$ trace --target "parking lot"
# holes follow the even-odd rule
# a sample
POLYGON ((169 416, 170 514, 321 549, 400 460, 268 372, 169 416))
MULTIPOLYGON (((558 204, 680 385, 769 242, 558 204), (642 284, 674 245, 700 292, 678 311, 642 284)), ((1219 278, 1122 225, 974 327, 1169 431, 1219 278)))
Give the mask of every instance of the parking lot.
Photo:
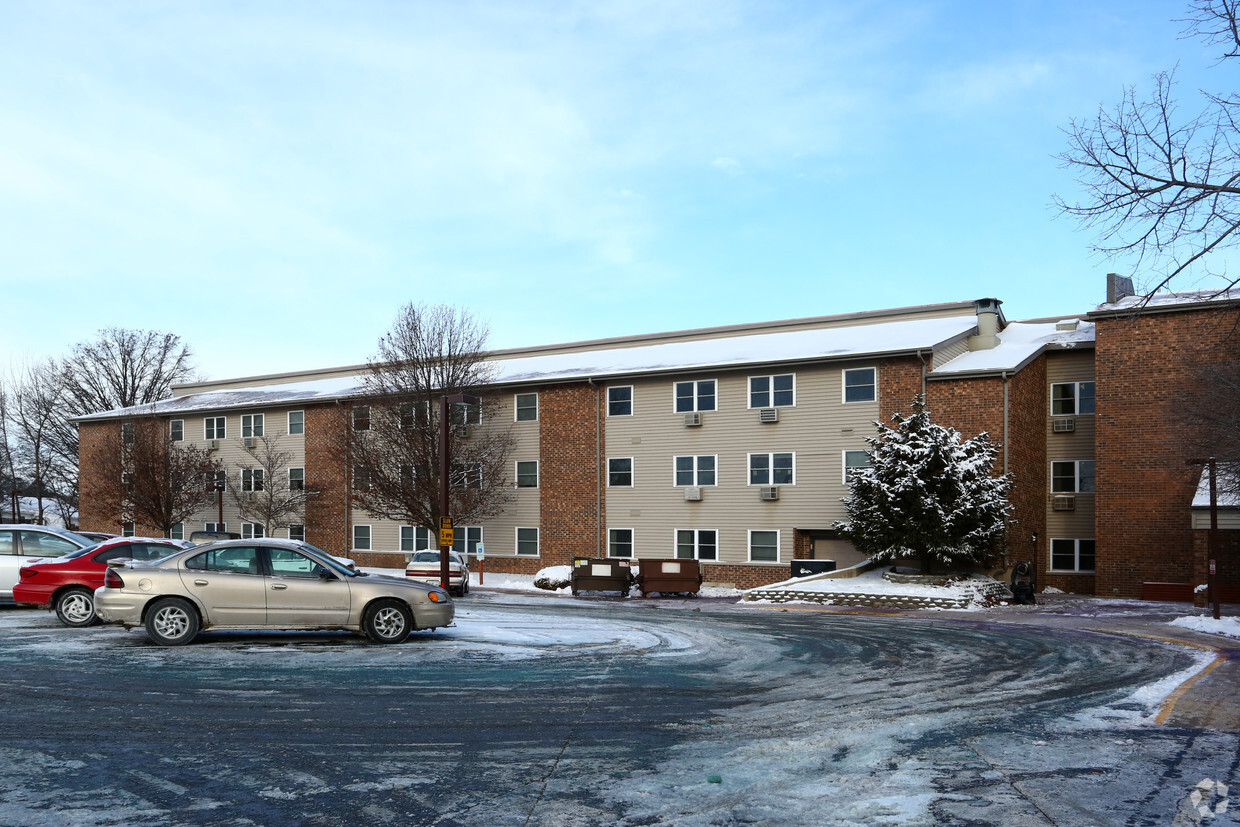
MULTIPOLYGON (((1205 779, 1232 782, 1240 757, 1236 732, 1150 723, 1160 698, 1213 661, 1214 653, 1101 630, 1081 631, 1033 621, 1007 623, 997 615, 908 617, 738 605, 733 601, 574 600, 481 592, 460 601, 457 626, 385 648, 344 633, 207 633, 190 646, 171 650, 151 645, 139 630, 63 628, 50 613, 0 608, 0 683, 7 699, 0 713, 0 824, 156 825, 535 824, 1137 824, 1204 823, 1189 795, 1205 779)), ((1203 800, 1215 808, 1227 798, 1213 786, 1203 800)), ((1210 824, 1230 824, 1231 811, 1210 816, 1210 824)))

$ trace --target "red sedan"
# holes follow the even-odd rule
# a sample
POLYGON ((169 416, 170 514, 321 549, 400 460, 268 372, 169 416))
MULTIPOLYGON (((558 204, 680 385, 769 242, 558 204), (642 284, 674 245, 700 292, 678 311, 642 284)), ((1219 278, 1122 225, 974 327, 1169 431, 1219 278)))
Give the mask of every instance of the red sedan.
POLYGON ((54 609, 61 622, 70 627, 86 627, 98 622, 95 612, 93 591, 103 585, 108 561, 115 559, 156 560, 191 544, 178 540, 129 537, 119 537, 55 558, 44 558, 32 561, 20 569, 20 582, 13 587, 13 598, 16 603, 54 609))

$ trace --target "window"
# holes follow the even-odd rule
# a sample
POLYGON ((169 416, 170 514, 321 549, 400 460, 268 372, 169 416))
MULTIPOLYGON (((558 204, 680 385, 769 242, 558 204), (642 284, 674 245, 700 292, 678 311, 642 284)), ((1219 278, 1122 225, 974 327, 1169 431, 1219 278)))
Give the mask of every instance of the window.
POLYGON ((408 464, 400 465, 400 484, 402 491, 409 492, 413 490, 416 480, 416 475, 414 467, 408 464))
POLYGON ((294 524, 293 525, 289 525, 288 530, 289 539, 294 541, 305 542, 305 525, 294 524))
POLYGON ((242 438, 261 437, 264 435, 264 428, 265 414, 249 414, 241 416, 241 434, 242 438))
POLYGON ((1052 485, 1051 489, 1053 493, 1091 493, 1095 491, 1095 462, 1091 460, 1052 462, 1052 485))
POLYGON ((844 451, 843 456, 843 481, 846 485, 849 481, 850 470, 856 468, 867 468, 872 467, 872 462, 870 454, 866 451, 844 451))
POLYGON ((749 558, 751 562, 779 562, 779 531, 761 530, 750 530, 749 535, 749 558))
POLYGON ((716 409, 716 383, 714 379, 680 382, 675 383, 675 412, 712 411, 716 409))
POLYGON ((483 542, 483 529, 479 526, 457 526, 454 532, 453 550, 460 554, 476 554, 477 546, 483 542))
POLYGON ((518 488, 538 488, 538 461, 520 461, 516 463, 516 484, 518 488))
POLYGON ((867 402, 876 401, 876 368, 869 368, 847 369, 843 371, 844 403, 867 402))
POLYGON ((633 487, 633 458, 608 458, 608 487, 633 487))
POLYGON ((178 523, 170 528, 169 535, 169 539, 184 540, 184 523, 178 523))
POLYGON ((221 416, 219 417, 208 417, 204 419, 204 439, 209 440, 222 439, 226 438, 226 418, 221 416))
POLYGON ((538 393, 515 394, 515 420, 519 422, 530 421, 536 421, 538 418, 538 393))
POLYGON ((243 522, 241 525, 241 533, 242 539, 264 538, 265 534, 265 529, 263 525, 255 523, 243 522))
POLYGON ((122 536, 129 537, 135 536, 135 524, 132 522, 124 522, 122 525, 122 536))
POLYGON ((135 426, 133 422, 124 422, 121 426, 121 435, 122 443, 127 445, 135 443, 135 426))
POLYGON ((242 547, 233 546, 200 553, 183 563, 186 569, 235 574, 261 574, 258 551, 256 547, 242 547))
POLYGON ((371 473, 368 467, 359 465, 354 468, 353 479, 353 489, 356 491, 369 491, 371 486, 371 473))
POLYGON ((241 490, 244 492, 256 492, 264 490, 264 469, 241 469, 241 490))
POLYGON ((1095 413, 1095 382, 1073 382, 1071 383, 1052 383, 1051 388, 1051 396, 1052 416, 1091 415, 1095 413))
POLYGON ((299 578, 319 578, 322 567, 316 562, 296 551, 275 547, 268 547, 267 552, 272 576, 286 578, 290 577, 299 578))
POLYGON ((304 474, 304 468, 292 468, 288 469, 289 481, 288 487, 290 491, 303 491, 305 487, 304 474))
POLYGON ((135 482, 134 473, 125 470, 121 475, 122 486, 125 492, 132 494, 135 487, 135 482))
POLYGON ((217 533, 227 532, 227 523, 204 523, 204 530, 207 532, 217 533))
POLYGON ((355 406, 352 411, 352 423, 354 431, 363 431, 370 430, 370 406, 355 406))
POLYGON ((633 412, 633 386, 616 386, 607 388, 607 416, 631 416, 633 412))
POLYGON ((400 526, 400 550, 411 552, 431 549, 430 538, 430 530, 424 527, 400 526))
POLYGON ((634 529, 609 529, 608 536, 608 557, 630 558, 633 556, 634 538, 634 529))
POLYGON ((353 548, 356 550, 371 550, 371 525, 354 525, 353 530, 353 548))
POLYGON ((769 376, 757 376, 749 378, 749 408, 787 407, 795 405, 795 373, 769 376))
POLYGON ((169 421, 169 437, 171 442, 179 442, 184 441, 184 420, 175 419, 169 421))
POLYGON ((539 552, 539 528, 522 528, 518 527, 516 530, 516 553, 519 555, 538 556, 539 552))
POLYGON ((717 532, 713 530, 677 530, 675 557, 683 559, 717 560, 717 532))
POLYGON ((304 434, 304 411, 299 410, 288 412, 288 433, 291 435, 300 435, 304 434))
POLYGON ((1095 541, 1091 539, 1051 539, 1050 569, 1056 571, 1068 571, 1091 572, 1095 571, 1095 541))
POLYGON ((749 454, 749 484, 763 486, 795 484, 795 455, 791 453, 772 453, 768 454, 749 454))
POLYGON ((457 490, 476 489, 482 489, 482 464, 477 462, 468 462, 453 464, 451 473, 452 481, 452 488, 457 490))
POLYGON ((714 486, 716 482, 716 457, 712 455, 700 456, 678 456, 674 458, 674 486, 714 486))
POLYGON ((482 404, 451 404, 449 408, 449 421, 451 425, 457 428, 472 425, 480 425, 482 421, 482 404))

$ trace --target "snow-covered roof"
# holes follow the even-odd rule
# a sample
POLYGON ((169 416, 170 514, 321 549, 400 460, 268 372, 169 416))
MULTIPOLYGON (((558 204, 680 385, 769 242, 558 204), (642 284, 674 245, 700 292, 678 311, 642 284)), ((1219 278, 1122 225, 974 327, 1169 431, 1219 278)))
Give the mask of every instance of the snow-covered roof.
MULTIPOLYGON (((1232 463, 1218 463, 1219 477, 1219 486, 1216 492, 1217 503, 1218 507, 1231 508, 1240 507, 1240 464, 1232 463)), ((1202 471, 1192 503, 1192 508, 1210 508, 1210 480, 1209 467, 1205 466, 1202 471)))
MULTIPOLYGON (((616 346, 573 352, 556 352, 496 359, 489 364, 495 369, 494 385, 533 384, 742 367, 752 365, 858 358, 931 349, 973 333, 977 322, 973 314, 938 318, 919 318, 888 322, 717 337, 625 347, 616 346)), ((78 422, 134 415, 171 414, 219 409, 323 402, 362 394, 362 375, 226 389, 176 397, 140 407, 103 412, 81 417, 78 422)))
POLYGON ((1196 305, 1216 304, 1234 302, 1240 302, 1240 286, 1224 290, 1204 290, 1184 292, 1161 291, 1148 296, 1127 296, 1115 302, 1101 304, 1088 315, 1121 315, 1142 312, 1152 312, 1182 309, 1196 305))
POLYGON ((968 352, 934 369, 930 374, 931 378, 1018 370, 1043 350, 1059 348, 1068 349, 1093 343, 1095 335, 1095 325, 1089 322, 1078 322, 1072 330, 1058 329, 1064 322, 1036 323, 1013 322, 996 335, 1000 343, 994 348, 968 352))

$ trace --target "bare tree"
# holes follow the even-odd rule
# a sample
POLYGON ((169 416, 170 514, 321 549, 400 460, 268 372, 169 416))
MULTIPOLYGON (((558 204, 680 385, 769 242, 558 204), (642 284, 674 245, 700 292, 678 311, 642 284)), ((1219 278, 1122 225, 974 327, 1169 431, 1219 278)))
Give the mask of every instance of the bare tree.
POLYGON ((1179 410, 1178 432, 1182 435, 1186 456, 1200 458, 1214 456, 1229 473, 1220 473, 1217 483, 1219 494, 1240 497, 1240 431, 1240 356, 1219 362, 1198 366, 1191 393, 1186 394, 1179 410))
POLYGON ((484 387, 494 378, 493 368, 486 362, 487 326, 465 311, 450 307, 409 304, 402 308, 389 332, 382 337, 365 381, 366 398, 345 412, 347 419, 340 430, 351 468, 353 504, 378 517, 425 528, 436 526, 440 515, 440 398, 460 394, 481 397, 479 406, 453 407, 449 422, 449 454, 452 461, 450 509, 455 520, 476 520, 497 514, 512 495, 507 466, 513 443, 512 428, 491 414, 497 403, 482 396, 484 387))
MULTIPOLYGON (((1209 273, 1209 254, 1235 245, 1240 238, 1240 93, 1219 95, 1203 93, 1199 111, 1182 115, 1177 104, 1172 71, 1154 76, 1155 90, 1147 100, 1130 87, 1112 111, 1101 106, 1095 119, 1072 121, 1066 131, 1070 148, 1059 157, 1064 167, 1073 171, 1085 191, 1084 201, 1070 202, 1056 195, 1055 201, 1060 210, 1098 232, 1094 249, 1109 255, 1132 255, 1135 267, 1153 270, 1157 282, 1141 286, 1147 296, 1198 265, 1209 273)), ((1193 0, 1185 34, 1204 38, 1209 45, 1223 47, 1220 63, 1240 56, 1240 32, 1236 0, 1193 0)), ((1228 276, 1225 290, 1236 285, 1240 278, 1228 276)))
POLYGON ((88 460, 99 472, 86 480, 81 496, 90 498, 99 507, 137 525, 149 526, 168 536, 174 526, 185 521, 202 508, 215 502, 216 493, 212 483, 220 470, 220 464, 208 450, 172 441, 166 421, 152 416, 147 416, 119 422, 116 438, 104 440, 88 460))
POLYGON ((60 416, 60 387, 55 364, 50 362, 24 364, 16 368, 9 380, 5 411, 8 434, 11 438, 11 457, 17 472, 27 480, 27 493, 36 499, 37 507, 36 521, 45 522, 45 501, 56 496, 70 496, 55 484, 63 481, 65 467, 57 467, 57 458, 52 446, 52 433, 60 416))
POLYGON ((10 436, 9 398, 8 381, 0 375, 0 494, 3 498, 3 505, 0 505, 0 510, 7 506, 14 522, 21 522, 19 497, 24 485, 18 474, 13 441, 10 436))
POLYGON ((286 528, 293 524, 305 524, 305 512, 308 499, 319 492, 319 487, 308 486, 304 476, 304 468, 295 469, 302 472, 300 476, 290 475, 293 452, 279 448, 279 437, 263 435, 255 438, 255 447, 248 450, 253 460, 239 464, 237 476, 230 478, 227 483, 229 494, 243 521, 262 525, 264 536, 271 536, 275 530, 286 528))

